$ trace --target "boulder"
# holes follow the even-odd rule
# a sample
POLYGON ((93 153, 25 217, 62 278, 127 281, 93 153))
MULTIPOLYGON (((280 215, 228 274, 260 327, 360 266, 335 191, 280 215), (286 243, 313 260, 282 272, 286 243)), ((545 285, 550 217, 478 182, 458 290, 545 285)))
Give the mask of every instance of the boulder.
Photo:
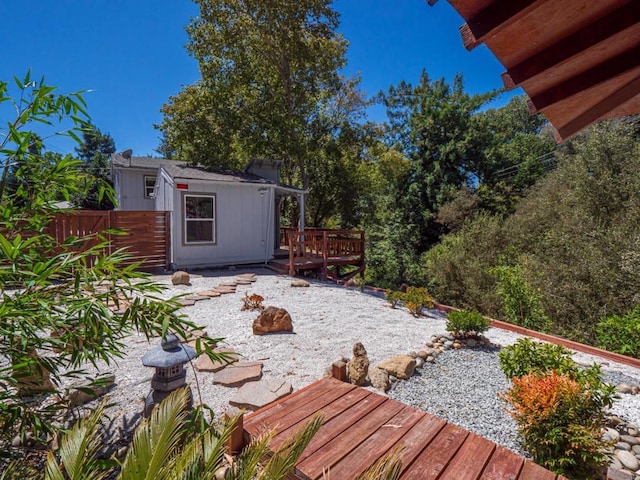
POLYGON ((250 382, 245 384, 241 387, 233 398, 228 401, 230 405, 240 408, 245 408, 251 410, 256 410, 265 406, 291 393, 292 389, 291 384, 283 380, 275 379, 270 379, 254 382, 250 382))
POLYGON ((253 323, 253 334, 258 335, 262 335, 267 333, 284 332, 289 332, 293 331, 292 321, 289 313, 285 309, 271 306, 269 306, 263 310, 253 323))
POLYGON ((365 349, 362 343, 358 342, 353 345, 353 357, 347 364, 347 368, 349 380, 353 385, 361 386, 365 383, 368 373, 369 363, 370 363, 365 349))
POLYGON ((636 471, 636 470, 640 469, 640 463, 636 457, 632 453, 627 451, 617 450, 615 454, 617 458, 623 466, 632 471, 636 471))
POLYGON ((177 271, 172 274, 171 280, 173 285, 190 285, 190 277, 188 273, 184 271, 177 271))
POLYGON ((384 361, 377 365, 378 368, 385 371, 390 375, 392 375, 400 379, 409 379, 413 374, 415 369, 416 363, 415 359, 408 355, 399 355, 384 361))
POLYGON ((301 279, 295 279, 297 280, 293 280, 291 284, 291 287, 308 287, 310 286, 309 282, 306 281, 301 279))
POLYGON ((391 383, 388 375, 385 371, 375 367, 369 370, 369 378, 372 386, 377 389, 386 392, 391 388, 391 383))

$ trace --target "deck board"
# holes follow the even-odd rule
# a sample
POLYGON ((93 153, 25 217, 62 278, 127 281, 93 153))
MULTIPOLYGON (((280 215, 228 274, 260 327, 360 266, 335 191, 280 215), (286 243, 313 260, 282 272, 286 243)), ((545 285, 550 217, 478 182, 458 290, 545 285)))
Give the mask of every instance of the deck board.
POLYGON ((330 478, 343 479, 355 478, 388 452, 399 448, 402 465, 401 479, 440 480, 557 480, 555 474, 493 442, 418 409, 358 387, 327 377, 273 404, 246 416, 244 422, 245 438, 259 434, 266 428, 277 430, 268 448, 273 451, 282 445, 285 440, 318 411, 324 414, 323 426, 309 444, 297 462, 295 470, 288 478, 306 480, 322 478, 324 472, 329 471, 330 478))

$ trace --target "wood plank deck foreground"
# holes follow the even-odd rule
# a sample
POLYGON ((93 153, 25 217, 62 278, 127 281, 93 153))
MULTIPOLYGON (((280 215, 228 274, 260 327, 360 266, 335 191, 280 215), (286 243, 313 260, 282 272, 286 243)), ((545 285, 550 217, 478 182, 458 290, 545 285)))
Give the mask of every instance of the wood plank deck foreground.
POLYGON ((345 480, 355 478, 391 449, 401 447, 402 469, 401 479, 478 480, 559 480, 563 478, 488 440, 418 409, 330 377, 326 377, 276 402, 244 417, 245 443, 265 429, 275 429, 276 433, 269 447, 274 450, 316 412, 321 411, 324 415, 324 424, 297 462, 293 479, 323 479, 323 471, 328 471, 332 480, 345 480))

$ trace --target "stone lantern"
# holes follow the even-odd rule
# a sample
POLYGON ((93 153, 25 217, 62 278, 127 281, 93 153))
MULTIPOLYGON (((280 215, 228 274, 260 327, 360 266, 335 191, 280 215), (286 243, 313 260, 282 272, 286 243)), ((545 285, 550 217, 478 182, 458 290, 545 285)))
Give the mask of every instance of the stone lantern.
POLYGON ((143 365, 149 367, 155 367, 155 372, 151 381, 151 386, 152 390, 145 402, 144 416, 149 416, 154 406, 158 404, 173 391, 186 385, 186 371, 183 366, 196 356, 196 351, 190 346, 181 344, 175 334, 169 334, 162 340, 161 345, 148 352, 143 356, 142 361, 143 365))

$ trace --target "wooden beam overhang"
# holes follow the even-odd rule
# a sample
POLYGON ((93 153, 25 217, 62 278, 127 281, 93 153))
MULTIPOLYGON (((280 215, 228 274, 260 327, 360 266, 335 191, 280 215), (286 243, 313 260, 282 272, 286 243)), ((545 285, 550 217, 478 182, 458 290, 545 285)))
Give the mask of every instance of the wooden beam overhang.
POLYGON ((547 0, 497 0, 468 19, 467 23, 460 27, 460 31, 464 45, 467 50, 471 50, 482 43, 492 32, 505 27, 513 23, 525 15, 530 11, 536 8, 547 0))
POLYGON ((538 113, 551 106, 580 92, 623 74, 633 69, 638 67, 638 62, 640 58, 640 45, 637 46, 599 64, 542 92, 530 97, 529 105, 529 109, 532 114, 538 113))
POLYGON ((618 34, 640 22, 640 2, 631 0, 626 4, 602 18, 563 39, 510 68, 501 76, 506 90, 512 90, 524 82, 575 56, 585 50, 618 34))
POLYGON ((572 136, 582 129, 606 115, 610 112, 625 104, 638 95, 640 88, 640 74, 635 79, 629 82, 623 87, 604 99, 573 119, 565 125, 557 128, 556 140, 563 141, 572 136))

